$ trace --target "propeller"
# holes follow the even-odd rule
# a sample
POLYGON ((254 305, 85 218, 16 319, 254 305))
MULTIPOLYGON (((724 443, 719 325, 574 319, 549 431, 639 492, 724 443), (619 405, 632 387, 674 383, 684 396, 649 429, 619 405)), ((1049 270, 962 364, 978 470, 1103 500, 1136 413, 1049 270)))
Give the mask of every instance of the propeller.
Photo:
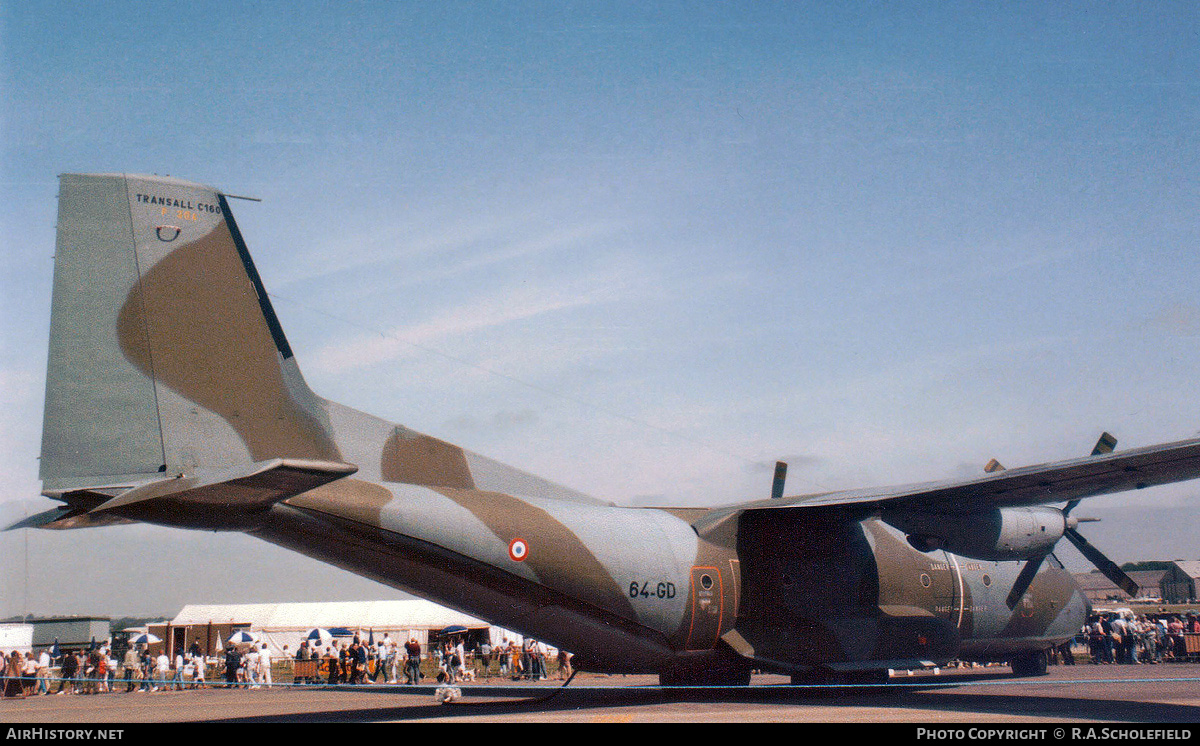
POLYGON ((1029 587, 1048 554, 1047 553, 1028 560, 1023 567, 1007 597, 1006 602, 1009 609, 1014 609, 1029 587))
POLYGON ((776 500, 783 497, 786 479, 787 467, 787 463, 778 460, 775 465, 771 497, 776 500))
MULTIPOLYGON (((1080 499, 1069 501, 1062 511, 1065 524, 1064 535, 1077 549, 1111 581, 1132 597, 1137 595, 1139 587, 1124 571, 1086 540, 1076 529, 1077 523, 1093 521, 1097 519, 1078 519, 1070 517, 1070 512, 1079 504, 1080 499)), ((1049 552, 1039 556, 1030 558, 1020 572, 1006 600, 1008 608, 1012 610, 1025 594, 1049 552)), ((1110 434, 1104 431, 1090 455, 1094 456, 1112 453, 1118 440, 1110 434)))
POLYGON ((1110 580, 1119 587, 1131 597, 1136 597, 1140 589, 1138 585, 1117 565, 1105 556, 1073 528, 1069 527, 1064 534, 1069 541, 1110 580))
POLYGON ((1113 452, 1117 443, 1117 439, 1105 431, 1100 437, 1091 454, 1092 456, 1101 455, 1113 452))

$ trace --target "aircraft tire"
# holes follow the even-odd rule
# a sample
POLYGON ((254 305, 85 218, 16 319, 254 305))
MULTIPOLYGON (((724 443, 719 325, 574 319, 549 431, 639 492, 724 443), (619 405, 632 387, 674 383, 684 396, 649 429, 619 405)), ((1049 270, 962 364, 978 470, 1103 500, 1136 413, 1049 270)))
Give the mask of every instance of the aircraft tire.
POLYGON ((1045 650, 1025 653, 1014 656, 1010 661, 1014 675, 1023 677, 1048 675, 1048 657, 1045 650))

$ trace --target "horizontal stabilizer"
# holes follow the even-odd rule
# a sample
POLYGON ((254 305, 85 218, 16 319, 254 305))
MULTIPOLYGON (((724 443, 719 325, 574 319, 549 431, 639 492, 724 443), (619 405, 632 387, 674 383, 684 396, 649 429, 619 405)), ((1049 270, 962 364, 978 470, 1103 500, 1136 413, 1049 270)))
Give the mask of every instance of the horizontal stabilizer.
POLYGON ((275 503, 356 472, 357 466, 338 462, 292 459, 274 459, 253 464, 249 470, 226 471, 154 481, 122 493, 91 510, 89 515, 135 512, 151 503, 167 503, 184 507, 205 507, 250 512, 264 509, 275 503))
POLYGON ((68 506, 60 506, 28 517, 5 528, 4 532, 25 528, 33 528, 53 530, 62 530, 124 524, 129 524, 134 522, 116 515, 90 516, 87 512, 68 506))

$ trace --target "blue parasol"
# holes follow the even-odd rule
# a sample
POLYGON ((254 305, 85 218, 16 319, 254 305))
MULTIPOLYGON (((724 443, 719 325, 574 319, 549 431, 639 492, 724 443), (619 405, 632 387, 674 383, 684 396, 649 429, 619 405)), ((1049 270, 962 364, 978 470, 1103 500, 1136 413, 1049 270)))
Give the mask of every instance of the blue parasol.
POLYGON ((132 645, 151 644, 161 642, 161 638, 149 633, 143 633, 130 638, 129 642, 132 645))
POLYGON ((308 632, 304 639, 319 644, 326 644, 333 639, 333 635, 329 630, 321 628, 314 628, 308 632))
POLYGON ((255 637, 246 631, 237 631, 227 640, 228 643, 236 645, 255 643, 255 637))

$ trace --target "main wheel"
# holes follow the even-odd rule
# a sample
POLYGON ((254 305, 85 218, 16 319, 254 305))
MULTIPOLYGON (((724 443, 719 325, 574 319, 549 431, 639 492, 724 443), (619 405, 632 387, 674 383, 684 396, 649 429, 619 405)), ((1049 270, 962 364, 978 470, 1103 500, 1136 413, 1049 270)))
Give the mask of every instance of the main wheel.
POLYGON ((1010 661, 1014 675, 1023 677, 1047 675, 1048 671, 1048 657, 1045 650, 1015 655, 1010 661))

